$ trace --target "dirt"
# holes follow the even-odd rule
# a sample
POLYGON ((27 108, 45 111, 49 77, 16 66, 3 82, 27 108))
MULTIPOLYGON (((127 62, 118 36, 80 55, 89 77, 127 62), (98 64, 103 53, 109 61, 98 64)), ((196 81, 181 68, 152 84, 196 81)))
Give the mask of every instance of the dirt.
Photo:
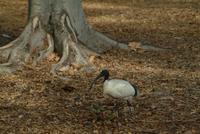
MULTIPOLYGON (((49 72, 50 67, 48 63, 36 66, 26 66, 24 70, 20 70, 13 74, 3 75, 0 76, 0 133, 59 133, 117 133, 166 134, 200 134, 200 128, 200 52, 200 11, 198 3, 184 3, 180 2, 168 3, 137 3, 129 1, 123 2, 116 0, 103 1, 97 0, 93 1, 87 0, 84 3, 85 12, 90 23, 94 28, 121 42, 140 41, 146 42, 156 46, 169 49, 167 52, 133 51, 128 53, 124 51, 112 50, 95 59, 93 64, 97 69, 96 73, 90 74, 82 73, 74 70, 64 73, 71 82, 66 82, 50 75, 49 72), (93 78, 104 68, 110 69, 111 78, 119 78, 126 79, 135 84, 140 89, 140 95, 134 99, 132 105, 134 109, 132 114, 129 113, 126 105, 122 105, 118 115, 113 109, 115 101, 111 99, 104 98, 102 94, 102 86, 101 81, 96 85, 92 93, 88 93, 88 87, 93 78)), ((25 0, 20 0, 16 2, 1 0, 0 7, 4 7, 0 11, 0 34, 9 33, 14 37, 20 34, 25 24, 26 15, 23 11, 27 9, 25 0), (11 6, 8 4, 15 4, 18 6, 11 6)), ((3 40, 0 40, 0 44, 4 44, 3 40)))

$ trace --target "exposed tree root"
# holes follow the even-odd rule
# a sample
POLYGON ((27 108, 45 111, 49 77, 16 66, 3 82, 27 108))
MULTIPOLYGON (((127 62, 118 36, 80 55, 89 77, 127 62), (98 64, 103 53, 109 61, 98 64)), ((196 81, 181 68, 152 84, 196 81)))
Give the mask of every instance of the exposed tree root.
POLYGON ((78 36, 78 39, 89 48, 94 51, 98 53, 102 53, 113 48, 118 49, 129 50, 129 46, 128 48, 127 44, 116 42, 118 41, 113 40, 110 38, 109 38, 101 33, 98 32, 89 27, 86 27, 84 30, 84 35, 82 35, 78 36))
MULTIPOLYGON (((53 53, 57 53, 60 57, 59 61, 52 65, 50 72, 56 76, 58 71, 65 71, 72 67, 78 69, 76 70, 92 71, 95 69, 90 62, 90 56, 99 56, 98 53, 102 53, 110 49, 115 48, 127 50, 131 50, 127 44, 120 43, 94 30, 89 26, 85 20, 83 11, 81 5, 81 1, 73 1, 73 5, 69 0, 61 2, 57 1, 45 1, 35 0, 30 2, 32 2, 33 6, 31 9, 31 15, 28 23, 26 27, 22 33, 18 38, 7 45, 0 48, 0 52, 3 58, 7 59, 5 63, 0 65, 0 72, 7 72, 9 73, 19 68, 28 63, 35 65, 43 61, 49 57, 53 53), (68 4, 72 4, 69 7, 68 4)), ((144 49, 160 51, 161 49, 156 48, 151 46, 140 45, 140 47, 144 49)))
POLYGON ((8 57, 12 55, 11 54, 15 48, 19 46, 19 45, 23 45, 24 43, 28 42, 29 37, 30 39, 31 29, 30 31, 31 27, 31 24, 28 24, 25 29, 19 37, 13 41, 6 45, 2 47, 0 47, 0 51, 1 55, 2 56, 7 59, 10 58, 8 57))
POLYGON ((17 39, 5 46, 0 48, 0 51, 4 54, 2 54, 5 59, 7 59, 7 63, 3 64, 0 65, 1 72, 6 72, 10 73, 10 72, 14 71, 22 66, 22 64, 29 61, 33 54, 37 52, 36 49, 42 47, 42 41, 45 34, 44 30, 41 29, 41 27, 39 27, 39 21, 38 17, 35 17, 32 22, 31 22, 27 25, 25 29, 22 33, 17 39))
POLYGON ((0 64, 0 74, 7 73, 11 73, 15 71, 19 68, 19 66, 15 66, 11 64, 13 63, 6 62, 8 63, 0 64))
POLYGON ((69 17, 64 14, 61 18, 61 24, 63 32, 62 31, 63 37, 60 38, 63 39, 62 44, 62 50, 61 54, 62 56, 59 62, 53 65, 51 71, 52 74, 55 74, 57 70, 63 71, 69 69, 70 66, 75 66, 76 68, 80 68, 85 67, 90 68, 93 66, 88 62, 89 56, 90 54, 94 54, 94 51, 93 53, 88 49, 79 43, 77 37, 73 28, 72 27, 69 17))
POLYGON ((50 55, 51 54, 54 52, 54 42, 52 36, 49 34, 47 34, 47 38, 48 44, 49 45, 48 48, 40 52, 39 55, 40 55, 36 61, 36 63, 39 63, 48 58, 50 55))
POLYGON ((17 39, 5 46, 0 48, 0 51, 4 53, 3 57, 7 59, 7 63, 1 64, 0 67, 0 72, 5 72, 9 73, 21 67, 27 63, 35 65, 41 62, 49 57, 52 53, 57 52, 61 57, 58 63, 52 65, 51 73, 57 76, 57 71, 64 71, 68 69, 72 66, 81 69, 86 68, 89 70, 93 67, 89 62, 89 55, 98 55, 80 43, 71 24, 69 17, 64 14, 61 17, 59 22, 55 22, 59 24, 54 25, 56 26, 61 26, 61 29, 55 29, 57 30, 53 35, 45 31, 40 21, 39 17, 33 18, 31 22, 30 21, 23 32, 17 39), (55 45, 59 45, 60 41, 61 43, 60 47, 62 51, 56 50, 55 45), (58 38, 60 40, 57 42, 58 38))
POLYGON ((163 52, 169 50, 169 49, 164 48, 156 47, 147 43, 139 42, 130 42, 128 46, 130 47, 130 50, 139 51, 162 51, 163 52))

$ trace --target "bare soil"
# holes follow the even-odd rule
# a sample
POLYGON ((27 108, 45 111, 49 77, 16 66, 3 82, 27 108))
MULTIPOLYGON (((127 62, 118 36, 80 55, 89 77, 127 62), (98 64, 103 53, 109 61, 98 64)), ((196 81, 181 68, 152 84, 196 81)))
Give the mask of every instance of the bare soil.
MULTIPOLYGON (((72 81, 67 83, 49 74, 49 64, 45 63, 36 67, 31 66, 26 66, 24 70, 20 70, 13 74, 5 75, 0 75, 0 133, 17 133, 21 134, 26 133, 93 133, 97 134, 110 133, 132 134, 130 133, 147 134, 200 134, 200 4, 196 2, 152 2, 141 2, 114 0, 84 0, 84 6, 88 21, 96 29, 117 40, 122 42, 141 41, 160 47, 170 49, 166 52, 152 52, 136 50, 129 53, 124 51, 114 50, 108 52, 93 61, 98 71, 93 74, 82 73, 72 69, 64 74, 72 81), (119 117, 112 109, 115 102, 102 96, 102 86, 100 81, 90 94, 87 90, 90 82, 98 73, 102 68, 106 68, 110 70, 111 77, 126 79, 138 86, 141 95, 133 100, 134 111, 132 115, 128 113, 126 105, 122 106, 119 117)), ((13 38, 19 35, 26 23, 27 4, 25 0, 12 1, 0 0, 0 36, 8 32, 13 38)), ((0 44, 2 45, 9 41, 0 38, 0 44)))

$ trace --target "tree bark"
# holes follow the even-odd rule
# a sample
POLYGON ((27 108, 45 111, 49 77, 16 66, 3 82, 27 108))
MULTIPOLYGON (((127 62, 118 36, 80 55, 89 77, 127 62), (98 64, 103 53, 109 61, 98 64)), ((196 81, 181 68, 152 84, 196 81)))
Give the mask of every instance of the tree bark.
POLYGON ((0 72, 12 72, 21 67, 28 62, 35 64, 44 60, 51 54, 55 52, 60 56, 60 61, 52 66, 51 72, 55 74, 56 71, 63 67, 67 67, 72 65, 91 66, 88 61, 88 57, 92 54, 104 52, 112 48, 118 48, 128 50, 128 45, 121 43, 119 43, 92 29, 88 24, 85 17, 81 3, 81 0, 28 0, 29 4, 28 11, 28 23, 21 35, 16 39, 10 43, 3 47, 0 47, 1 54, 7 62, 0 65, 0 72))

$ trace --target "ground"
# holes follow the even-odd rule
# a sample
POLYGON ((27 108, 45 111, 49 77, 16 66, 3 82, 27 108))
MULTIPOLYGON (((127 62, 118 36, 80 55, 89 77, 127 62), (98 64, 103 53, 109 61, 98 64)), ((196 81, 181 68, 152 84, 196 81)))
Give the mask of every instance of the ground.
MULTIPOLYGON (((96 58, 93 62, 97 69, 97 72, 93 74, 79 73, 73 69, 65 74, 71 79, 71 83, 67 83, 49 74, 50 67, 48 63, 35 67, 27 65, 24 70, 20 70, 13 74, 0 76, 0 133, 17 133, 21 134, 26 133, 119 133, 137 133, 184 134, 196 134, 200 133, 200 54, 200 7, 199 3, 186 3, 180 2, 166 3, 152 2, 154 3, 144 2, 135 3, 134 1, 106 0, 84 0, 84 7, 89 23, 97 30, 121 42, 139 41, 143 41, 162 48, 168 48, 170 51, 162 52, 152 52, 137 50, 128 53, 124 51, 114 50, 106 53, 100 57, 96 58), (88 93, 87 90, 90 82, 98 73, 103 68, 109 69, 111 76, 126 79, 138 86, 140 92, 140 96, 134 99, 133 104, 134 110, 132 115, 128 113, 126 105, 120 112, 118 117, 116 112, 112 112, 112 106, 114 102, 103 97, 102 92, 102 87, 100 83, 94 88, 92 93, 88 93)), ((0 3, 0 44, 2 45, 11 39, 6 39, 1 34, 7 34, 14 38, 19 35, 26 23, 27 18, 26 15, 27 5, 26 0, 11 1, 1 0, 0 3)))

